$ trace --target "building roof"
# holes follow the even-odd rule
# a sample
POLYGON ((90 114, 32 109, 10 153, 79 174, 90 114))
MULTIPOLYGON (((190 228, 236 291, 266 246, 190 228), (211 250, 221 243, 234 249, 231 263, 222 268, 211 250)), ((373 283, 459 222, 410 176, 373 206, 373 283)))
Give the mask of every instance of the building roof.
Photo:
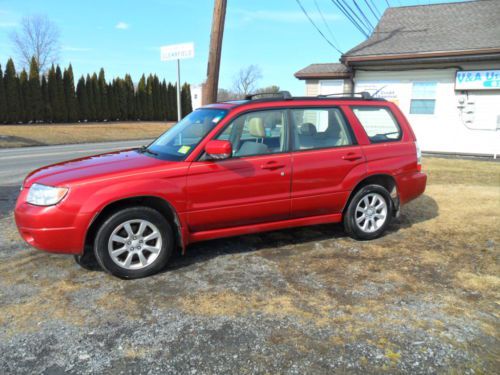
POLYGON ((339 63, 324 63, 322 64, 312 64, 301 70, 295 73, 295 77, 299 79, 309 79, 332 78, 343 78, 350 77, 350 69, 343 64, 339 63))
POLYGON ((444 55, 454 53, 479 52, 484 53, 500 51, 500 0, 481 0, 477 1, 457 2, 453 3, 387 8, 373 33, 368 39, 345 53, 341 60, 345 62, 371 60, 375 57, 384 56, 388 59, 402 56, 408 57, 431 55, 436 52, 444 55))

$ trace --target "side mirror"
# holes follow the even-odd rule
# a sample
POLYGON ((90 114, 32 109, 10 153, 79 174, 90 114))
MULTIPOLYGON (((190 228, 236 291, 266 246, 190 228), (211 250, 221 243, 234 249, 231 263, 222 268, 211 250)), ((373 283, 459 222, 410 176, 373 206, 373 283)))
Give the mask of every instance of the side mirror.
POLYGON ((232 153, 232 146, 231 142, 223 140, 212 140, 207 143, 205 147, 205 151, 209 159, 217 160, 221 160, 226 159, 231 157, 232 153))

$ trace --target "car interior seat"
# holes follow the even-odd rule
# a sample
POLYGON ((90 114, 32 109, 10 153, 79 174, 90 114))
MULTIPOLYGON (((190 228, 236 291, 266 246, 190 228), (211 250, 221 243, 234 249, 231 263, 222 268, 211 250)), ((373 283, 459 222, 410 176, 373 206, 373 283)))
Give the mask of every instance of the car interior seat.
POLYGON ((250 135, 256 139, 254 140, 248 140, 244 141, 240 148, 235 154, 237 156, 254 155, 265 154, 269 152, 269 149, 267 145, 263 143, 264 138, 266 137, 264 123, 263 119, 260 117, 253 117, 248 120, 248 130, 250 135))

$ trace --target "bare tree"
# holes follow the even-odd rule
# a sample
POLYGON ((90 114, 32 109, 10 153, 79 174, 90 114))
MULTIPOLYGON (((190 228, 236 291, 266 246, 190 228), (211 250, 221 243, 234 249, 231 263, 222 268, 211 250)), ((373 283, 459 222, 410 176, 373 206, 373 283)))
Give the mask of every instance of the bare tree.
POLYGON ((29 65, 33 56, 34 56, 39 66, 40 72, 45 72, 52 63, 56 62, 60 51, 59 30, 57 26, 44 15, 31 15, 22 19, 20 29, 14 32, 10 36, 17 53, 20 65, 27 68, 29 65))
POLYGON ((244 97, 244 96, 254 92, 256 88, 256 84, 262 77, 262 75, 260 67, 256 65, 249 65, 248 67, 242 68, 239 72, 235 77, 233 83, 233 89, 240 97, 244 97))

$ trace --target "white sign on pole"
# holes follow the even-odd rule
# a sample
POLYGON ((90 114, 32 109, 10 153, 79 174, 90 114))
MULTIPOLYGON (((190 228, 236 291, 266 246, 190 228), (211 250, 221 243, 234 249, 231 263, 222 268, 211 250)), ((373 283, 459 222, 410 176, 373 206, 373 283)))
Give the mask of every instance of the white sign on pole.
POLYGON ((191 43, 185 43, 172 45, 162 46, 160 50, 161 52, 161 61, 167 61, 192 58, 194 57, 194 43, 190 42, 191 43))

